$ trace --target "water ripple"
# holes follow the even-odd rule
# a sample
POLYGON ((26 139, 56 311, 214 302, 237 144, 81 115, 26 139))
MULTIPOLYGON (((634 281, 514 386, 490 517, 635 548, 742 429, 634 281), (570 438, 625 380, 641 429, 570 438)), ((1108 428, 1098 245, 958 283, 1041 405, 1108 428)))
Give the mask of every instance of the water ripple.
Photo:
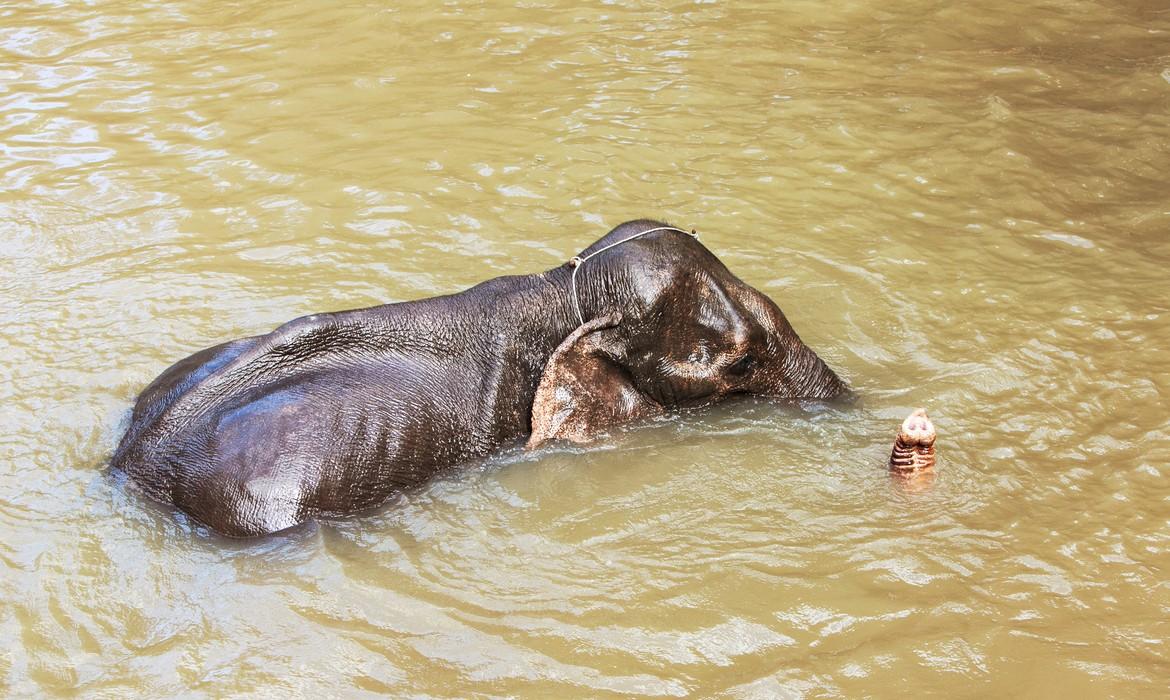
POLYGON ((0 419, 0 634, 14 641, 0 656, 0 690, 12 695, 310 694, 759 697, 868 696, 877 688, 934 693, 959 681, 975 695, 1148 695, 1170 679, 1166 637, 1170 433, 1165 348, 1170 342, 1164 173, 1167 153, 1166 13, 1150 3, 967 7, 927 0, 894 9, 872 3, 700 4, 672 8, 408 3, 385 8, 315 2, 205 6, 180 0, 29 4, 7 9, 0 30, 0 296, 0 419), (752 400, 621 431, 599 447, 517 451, 456 471, 362 519, 313 525, 260 542, 223 542, 102 473, 135 394, 168 363, 199 347, 267 330, 299 314, 450 293, 494 275, 539 271, 562 263, 613 224, 644 215, 692 226, 733 271, 775 298, 802 335, 862 396, 850 407, 783 406, 752 400), (938 475, 912 484, 891 480, 883 467, 897 421, 924 404, 940 429, 938 475))

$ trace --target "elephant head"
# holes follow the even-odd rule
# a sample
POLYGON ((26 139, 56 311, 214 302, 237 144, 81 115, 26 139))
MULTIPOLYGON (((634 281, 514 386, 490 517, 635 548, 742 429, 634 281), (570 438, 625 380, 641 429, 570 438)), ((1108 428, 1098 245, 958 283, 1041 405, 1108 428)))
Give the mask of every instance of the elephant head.
POLYGON ((571 300, 582 323, 561 342, 546 364, 534 398, 530 448, 552 439, 584 442, 610 427, 675 409, 708 406, 736 393, 790 399, 830 399, 849 392, 845 384, 798 336, 775 302, 736 277, 692 235, 657 222, 638 221, 623 224, 582 253, 570 284, 571 300))

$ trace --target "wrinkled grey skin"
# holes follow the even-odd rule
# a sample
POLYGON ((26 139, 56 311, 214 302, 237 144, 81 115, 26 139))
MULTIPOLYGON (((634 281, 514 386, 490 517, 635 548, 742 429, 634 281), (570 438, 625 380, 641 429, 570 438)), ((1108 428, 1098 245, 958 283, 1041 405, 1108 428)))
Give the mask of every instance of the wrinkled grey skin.
MULTIPOLYGON (((378 505, 403 488, 420 483, 441 469, 479 458, 527 436, 530 448, 554 439, 585 441, 615 426, 680 408, 706 406, 734 394, 828 399, 847 392, 845 385, 798 337, 774 302, 733 276, 698 240, 677 231, 659 230, 590 258, 579 270, 577 283, 584 324, 579 322, 570 291, 571 266, 567 264, 540 274, 496 278, 454 295, 298 318, 265 335, 236 340, 199 352, 169 368, 142 392, 112 463, 153 498, 175 506, 218 533, 235 537, 258 536, 289 528, 314 517, 350 514, 378 505)), ((584 251, 582 256, 662 223, 638 220, 621 225, 584 251)))

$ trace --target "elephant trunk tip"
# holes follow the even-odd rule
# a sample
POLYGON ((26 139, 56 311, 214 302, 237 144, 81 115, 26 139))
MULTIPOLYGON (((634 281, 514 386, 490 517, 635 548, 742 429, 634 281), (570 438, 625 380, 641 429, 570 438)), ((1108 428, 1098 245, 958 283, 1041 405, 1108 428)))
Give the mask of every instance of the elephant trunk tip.
POLYGON ((934 469, 935 461, 935 451, 934 446, 937 434, 934 426, 924 408, 917 408, 901 423, 889 460, 889 469, 901 472, 905 472, 934 469))

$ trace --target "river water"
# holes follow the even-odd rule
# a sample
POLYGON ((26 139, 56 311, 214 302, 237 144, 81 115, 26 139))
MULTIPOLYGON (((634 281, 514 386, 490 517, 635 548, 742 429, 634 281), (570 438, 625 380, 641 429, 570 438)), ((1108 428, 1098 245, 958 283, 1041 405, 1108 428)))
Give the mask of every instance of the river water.
POLYGON ((257 696, 567 697, 692 696, 733 698, 903 696, 1137 697, 1166 693, 1170 669, 1170 11, 1163 1, 650 3, 638 10, 607 3, 239 2, 7 2, 0 11, 0 649, 0 695, 257 696), (298 315, 449 293, 493 276, 554 268, 621 221, 647 216, 694 228, 733 271, 777 300, 801 335, 858 391, 857 405, 813 408, 746 402, 621 432, 599 446, 510 453, 451 473, 373 515, 243 544, 208 536, 105 471, 135 395, 168 364, 203 346, 262 332, 298 315), (940 432, 938 478, 912 485, 891 481, 883 466, 899 420, 916 405, 928 408, 940 432))

